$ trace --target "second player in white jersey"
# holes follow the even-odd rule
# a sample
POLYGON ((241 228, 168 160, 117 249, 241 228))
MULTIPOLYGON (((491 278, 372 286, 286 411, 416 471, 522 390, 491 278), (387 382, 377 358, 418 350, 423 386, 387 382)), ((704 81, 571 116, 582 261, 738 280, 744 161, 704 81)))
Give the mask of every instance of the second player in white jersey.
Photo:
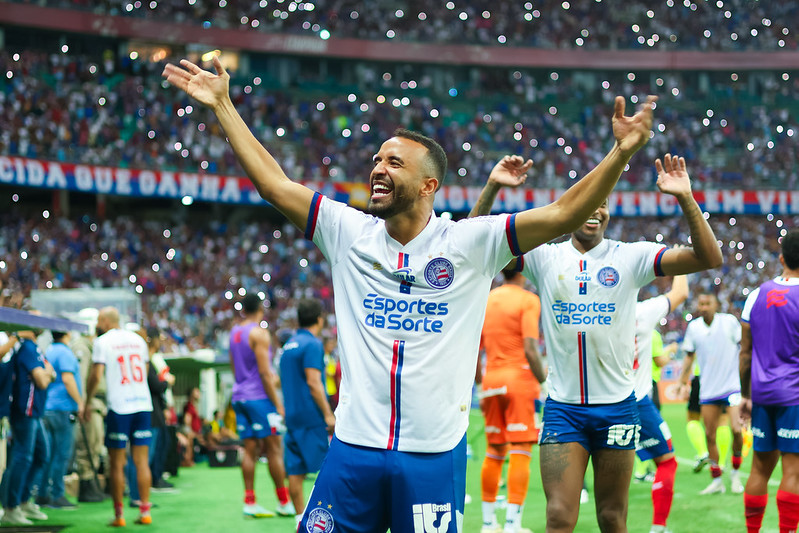
POLYGON ((336 415, 336 437, 351 444, 413 452, 437 452, 451 449, 461 440, 467 428, 478 343, 492 278, 511 260, 517 248, 513 214, 454 222, 432 216, 424 230, 405 246, 392 239, 384 229, 384 221, 318 195, 313 200, 307 232, 331 263, 332 269, 340 348, 348 356, 341 359, 343 377, 336 415))
POLYGON ((653 361, 652 356, 652 339, 654 330, 662 318, 669 314, 671 308, 669 298, 665 294, 637 302, 635 318, 635 386, 634 386, 636 402, 648 396, 653 389, 652 372, 653 361))
POLYGON ((147 345, 143 338, 136 333, 120 329, 112 329, 97 338, 94 344, 92 359, 94 363, 104 364, 107 387, 106 397, 108 408, 118 414, 127 414, 145 411, 152 411, 152 401, 147 382, 147 363, 149 359, 149 353, 147 345))
POLYGON ((535 283, 541 298, 541 314, 549 359, 549 395, 556 401, 574 404, 605 404, 619 402, 630 396, 634 387, 633 381, 635 322, 635 300, 640 287, 649 283, 661 272, 660 261, 666 249, 663 245, 647 242, 626 243, 605 239, 600 244, 583 254, 577 250, 571 240, 539 247, 524 255, 523 274, 535 283))
POLYGON ((741 338, 741 325, 734 315, 723 313, 715 313, 709 325, 703 317, 699 317, 688 323, 682 347, 687 352, 696 354, 698 364, 701 369, 700 380, 700 402, 705 402, 727 397, 731 394, 740 392, 739 359, 739 345, 741 338))

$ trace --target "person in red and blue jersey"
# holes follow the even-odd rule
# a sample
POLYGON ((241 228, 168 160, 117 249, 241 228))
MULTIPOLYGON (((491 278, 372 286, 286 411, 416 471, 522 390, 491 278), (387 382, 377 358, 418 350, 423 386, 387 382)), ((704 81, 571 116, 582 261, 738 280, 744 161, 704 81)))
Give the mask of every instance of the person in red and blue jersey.
POLYGON ((298 329, 284 346, 280 364, 280 374, 285 403, 287 431, 284 438, 286 471, 289 479, 289 491, 297 513, 296 518, 298 524, 304 510, 303 483, 306 474, 318 472, 329 448, 329 436, 334 433, 335 417, 330 407, 324 385, 325 357, 323 344, 319 337, 325 324, 322 306, 318 300, 304 299, 297 303, 298 329))
POLYGON ((255 518, 274 516, 274 513, 257 504, 254 489, 255 469, 261 450, 265 449, 270 475, 274 483, 279 503, 277 513, 284 516, 294 516, 294 512, 284 480, 285 474, 281 436, 278 431, 283 427, 284 406, 277 392, 276 376, 270 365, 270 334, 261 324, 263 317, 263 302, 257 294, 249 293, 241 301, 244 320, 232 328, 230 336, 230 359, 235 379, 232 395, 232 405, 236 415, 237 431, 244 444, 244 454, 241 467, 245 491, 243 514, 255 518))
POLYGON ((794 229, 782 238, 780 260, 784 270, 780 276, 763 284, 748 296, 741 316, 742 330, 740 357, 740 371, 742 400, 740 405, 742 418, 751 420, 754 454, 750 476, 745 486, 744 499, 747 533, 754 533, 760 530, 768 498, 768 482, 778 462, 782 459, 782 475, 776 497, 781 532, 796 531, 799 520, 799 230, 794 229))
POLYGON ((38 348, 35 331, 20 331, 15 334, 20 341, 15 345, 12 357, 14 380, 10 419, 13 443, 8 463, 9 467, 4 474, 3 484, 7 489, 3 518, 0 522, 4 525, 32 525, 30 518, 46 520, 48 516, 41 512, 35 502, 30 501, 32 482, 41 478, 42 473, 49 461, 50 449, 49 440, 42 421, 46 404, 47 389, 55 378, 55 371, 38 348))

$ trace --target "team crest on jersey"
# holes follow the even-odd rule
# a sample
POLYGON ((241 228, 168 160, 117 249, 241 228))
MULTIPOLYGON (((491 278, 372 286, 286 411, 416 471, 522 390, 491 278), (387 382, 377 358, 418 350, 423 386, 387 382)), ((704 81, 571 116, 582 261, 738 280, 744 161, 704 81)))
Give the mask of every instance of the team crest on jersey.
POLYGON ((620 278, 619 273, 614 267, 606 266, 599 270, 597 274, 597 281, 602 285, 609 288, 617 285, 620 278))
POLYGON ((430 260, 426 266, 424 272, 425 279, 430 286, 434 288, 441 289, 448 288, 454 279, 454 267, 448 259, 441 257, 430 260))
POLYGON ((329 533, 333 531, 334 525, 334 520, 332 515, 328 510, 321 508, 317 508, 311 511, 306 522, 306 528, 307 533, 329 533))

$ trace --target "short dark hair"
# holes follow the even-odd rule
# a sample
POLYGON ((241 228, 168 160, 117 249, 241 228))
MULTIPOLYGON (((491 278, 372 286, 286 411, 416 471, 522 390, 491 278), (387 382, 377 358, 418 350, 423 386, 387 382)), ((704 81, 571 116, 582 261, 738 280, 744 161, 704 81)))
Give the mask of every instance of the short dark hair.
POLYGON ((315 325, 322 314, 322 305, 318 300, 310 299, 303 299, 298 302, 297 307, 298 325, 302 328, 306 328, 315 325))
POLYGON ((425 146, 428 152, 428 157, 432 163, 436 174, 434 177, 438 180, 438 187, 440 188, 444 181, 447 169, 447 156, 444 150, 435 140, 420 133, 403 128, 399 128, 394 131, 394 136, 409 139, 425 146))
POLYGON ((719 306, 721 305, 721 302, 719 297, 717 293, 713 291, 709 291, 707 290, 699 293, 697 296, 707 296, 712 297, 719 306))
POLYGON ((263 304, 263 302, 259 295, 255 293, 249 293, 244 296, 241 302, 243 311, 247 314, 252 314, 259 310, 263 304))
POLYGON ((146 328, 146 334, 147 338, 146 338, 148 346, 152 347, 156 341, 160 342, 161 338, 161 332, 159 328, 155 326, 151 326, 146 328))
POLYGON ((782 238, 781 247, 781 251, 787 268, 791 270, 795 270, 799 269, 799 229, 794 229, 782 238))
POLYGON ((68 333, 69 332, 59 331, 52 331, 51 334, 52 334, 53 342, 61 342, 63 339, 68 333))

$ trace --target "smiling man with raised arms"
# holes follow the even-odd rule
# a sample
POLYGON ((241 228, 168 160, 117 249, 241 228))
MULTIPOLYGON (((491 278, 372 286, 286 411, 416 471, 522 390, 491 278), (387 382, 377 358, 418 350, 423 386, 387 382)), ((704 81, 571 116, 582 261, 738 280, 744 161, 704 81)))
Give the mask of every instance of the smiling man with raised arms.
MULTIPOLYGON (((650 98, 634 116, 624 116, 624 99, 616 99, 613 121, 614 147, 597 167, 553 204, 511 215, 485 217, 457 222, 438 218, 433 211, 434 197, 446 174, 446 153, 433 139, 401 128, 378 149, 369 181, 371 192, 367 214, 333 201, 289 179, 237 113, 229 97, 229 76, 215 57, 213 74, 185 60, 179 66, 167 65, 163 74, 169 82, 214 110, 242 166, 261 195, 317 244, 331 265, 343 376, 333 440, 312 492, 299 528, 306 531, 383 532, 461 531, 463 518, 466 462, 465 438, 480 331, 492 279, 512 258, 578 227, 610 192, 630 158, 650 138, 654 98, 650 98)), ((523 177, 533 162, 520 160, 499 170, 509 179, 523 177)))
MULTIPOLYGON (((634 393, 635 331, 635 313, 638 290, 658 276, 685 274, 719 266, 723 258, 714 235, 692 195, 684 159, 668 155, 655 162, 658 174, 657 186, 663 192, 676 197, 688 222, 694 248, 666 249, 665 245, 647 242, 624 243, 604 238, 610 216, 607 201, 603 202, 565 242, 537 247, 520 258, 522 273, 536 285, 541 301, 542 319, 549 363, 549 394, 544 411, 543 431, 539 438, 542 481, 547 500, 547 532, 568 532, 574 529, 578 515, 581 489, 589 457, 593 460, 597 518, 602 532, 626 532, 627 503, 635 450, 640 429, 639 413, 634 393)), ((517 164, 513 158, 506 158, 494 168, 472 214, 488 213, 501 185, 516 186, 522 182, 503 171, 503 166, 517 164)), ((661 531, 662 523, 652 531, 661 531)))

